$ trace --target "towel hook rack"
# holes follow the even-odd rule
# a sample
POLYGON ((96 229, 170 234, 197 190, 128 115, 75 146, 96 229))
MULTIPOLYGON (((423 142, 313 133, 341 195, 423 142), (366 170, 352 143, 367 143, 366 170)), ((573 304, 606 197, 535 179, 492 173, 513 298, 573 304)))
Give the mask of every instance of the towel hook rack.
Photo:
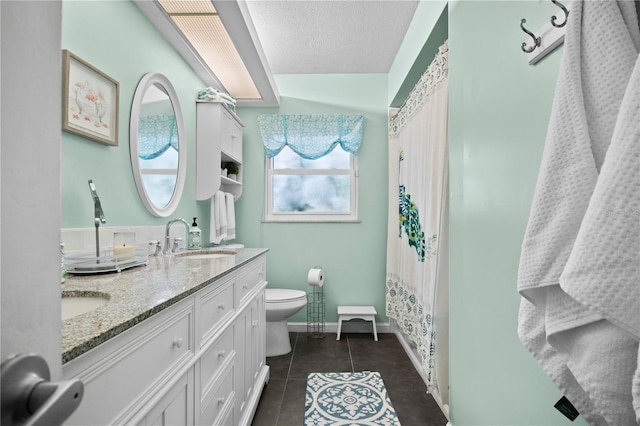
POLYGON ((564 13, 565 17, 564 21, 560 24, 556 23, 557 18, 555 15, 551 17, 551 22, 554 27, 559 28, 563 27, 566 25, 568 18, 569 12, 565 6, 563 4, 556 0, 551 0, 553 4, 554 4, 562 9, 564 13))
POLYGON ((530 53, 538 47, 540 46, 541 42, 541 38, 536 36, 531 32, 524 27, 524 23, 526 23, 526 19, 522 18, 524 19, 521 19, 520 26, 523 31, 531 37, 534 41, 534 45, 529 48, 527 48, 527 43, 523 42, 521 46, 522 50, 526 53, 530 53))

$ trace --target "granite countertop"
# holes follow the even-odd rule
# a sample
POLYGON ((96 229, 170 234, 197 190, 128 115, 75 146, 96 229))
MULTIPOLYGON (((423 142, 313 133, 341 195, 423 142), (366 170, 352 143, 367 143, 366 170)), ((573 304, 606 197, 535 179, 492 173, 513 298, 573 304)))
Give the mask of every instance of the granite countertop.
MULTIPOLYGON (((110 297, 107 303, 90 312, 62 321, 62 364, 66 363, 101 344, 177 302, 185 298, 235 270, 269 250, 262 248, 240 248, 232 250, 235 254, 210 259, 194 258, 188 255, 196 252, 189 251, 169 256, 156 257, 150 256, 147 265, 126 269, 119 273, 110 273, 95 275, 70 275, 62 286, 63 295, 87 295, 106 294, 110 297)), ((222 251, 216 248, 202 250, 211 250, 222 251)))

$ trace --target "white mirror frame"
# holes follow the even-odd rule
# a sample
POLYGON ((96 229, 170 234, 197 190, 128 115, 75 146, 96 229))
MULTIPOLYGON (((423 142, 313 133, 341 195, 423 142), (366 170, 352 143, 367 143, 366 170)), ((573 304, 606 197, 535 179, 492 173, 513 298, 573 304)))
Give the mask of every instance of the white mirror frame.
POLYGON ((136 186, 142 202, 150 213, 158 217, 166 217, 171 215, 176 209, 182 197, 186 175, 187 153, 187 143, 184 128, 183 118, 178 98, 173 86, 166 76, 160 73, 148 73, 143 76, 136 89, 132 105, 130 121, 130 157, 136 186), (179 157, 176 184, 172 196, 166 206, 160 208, 152 203, 146 191, 140 170, 138 154, 139 148, 138 134, 140 113, 143 99, 148 88, 155 84, 162 86, 170 99, 175 115, 178 135, 179 157))

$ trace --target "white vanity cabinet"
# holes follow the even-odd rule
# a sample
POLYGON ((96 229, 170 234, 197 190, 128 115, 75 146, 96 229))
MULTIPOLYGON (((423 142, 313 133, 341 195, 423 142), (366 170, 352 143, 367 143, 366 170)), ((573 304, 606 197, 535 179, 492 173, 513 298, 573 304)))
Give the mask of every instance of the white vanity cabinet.
POLYGON ((208 200, 219 190, 233 194, 236 200, 240 197, 242 190, 242 130, 244 125, 234 112, 221 103, 199 101, 196 105, 197 112, 196 141, 196 200, 208 200), (235 178, 222 175, 222 164, 232 162, 238 166, 239 172, 235 178))
POLYGON ((63 365, 63 376, 67 378, 78 377, 84 382, 84 394, 82 402, 78 408, 65 424, 72 425, 98 425, 131 423, 136 424, 141 422, 141 418, 135 418, 147 405, 155 406, 175 379, 184 376, 191 366, 195 355, 194 336, 194 297, 188 297, 165 310, 142 322, 68 363, 63 365))
POLYGON ((84 398, 78 409, 65 424, 70 425, 108 425, 113 424, 152 425, 250 425, 269 373, 265 355, 266 315, 264 306, 266 255, 262 254, 203 288, 78 357, 63 365, 63 376, 67 378, 78 377, 83 381, 85 388, 84 398), (242 292, 243 286, 250 290, 242 292))

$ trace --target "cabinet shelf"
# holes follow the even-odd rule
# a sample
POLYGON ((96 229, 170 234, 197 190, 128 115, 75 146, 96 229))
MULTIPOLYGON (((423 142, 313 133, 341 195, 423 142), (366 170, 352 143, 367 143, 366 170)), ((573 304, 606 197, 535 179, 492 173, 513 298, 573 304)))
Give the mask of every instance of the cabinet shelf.
POLYGON ((242 183, 236 180, 230 178, 226 176, 222 176, 221 174, 221 184, 224 185, 233 185, 242 186, 242 183))
POLYGON ((241 164, 241 158, 237 158, 224 151, 221 151, 221 162, 235 162, 239 164, 241 164))

